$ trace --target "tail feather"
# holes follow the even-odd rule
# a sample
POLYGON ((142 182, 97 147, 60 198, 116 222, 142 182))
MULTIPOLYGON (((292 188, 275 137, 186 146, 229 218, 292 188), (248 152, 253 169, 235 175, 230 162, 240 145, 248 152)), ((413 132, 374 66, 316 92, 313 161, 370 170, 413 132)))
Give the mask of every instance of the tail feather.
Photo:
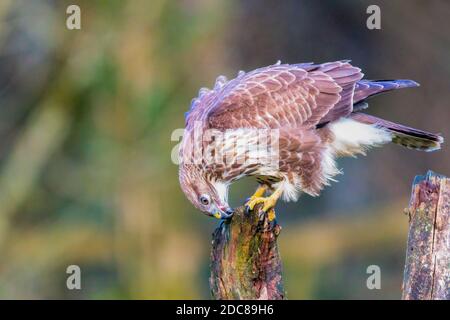
POLYGON ((440 149, 444 139, 441 135, 428 132, 406 126, 363 113, 355 112, 350 115, 351 119, 355 120, 362 123, 374 125, 385 130, 386 130, 392 134, 392 142, 409 148, 424 151, 434 151, 440 149))
POLYGON ((393 90, 404 88, 415 87, 419 86, 419 84, 412 80, 402 79, 397 80, 363 80, 356 82, 355 89, 353 98, 354 104, 362 101, 367 98, 377 94, 393 90))

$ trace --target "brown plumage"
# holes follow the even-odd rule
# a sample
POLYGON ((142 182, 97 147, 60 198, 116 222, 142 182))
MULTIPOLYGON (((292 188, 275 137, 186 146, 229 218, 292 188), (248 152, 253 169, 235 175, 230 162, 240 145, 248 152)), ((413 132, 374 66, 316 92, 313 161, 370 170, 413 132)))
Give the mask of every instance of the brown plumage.
POLYGON ((190 201, 203 212, 223 218, 231 215, 232 211, 227 202, 228 187, 232 182, 245 176, 255 176, 259 182, 265 186, 254 195, 250 206, 260 202, 265 202, 265 209, 270 209, 281 195, 287 200, 296 200, 301 191, 314 196, 338 173, 334 159, 338 156, 352 156, 364 153, 369 147, 392 142, 415 149, 429 151, 438 149, 443 141, 441 136, 394 123, 361 113, 367 106, 365 99, 376 94, 394 89, 419 86, 412 80, 364 80, 360 69, 351 65, 348 60, 321 64, 276 64, 246 73, 240 72, 236 78, 229 81, 223 76, 219 77, 213 90, 201 89, 198 98, 193 100, 190 111, 186 114, 186 129, 180 151, 180 185, 190 201), (251 149, 260 146, 265 131, 266 135, 264 139, 276 152, 260 154, 251 149), (263 199, 264 191, 273 190, 272 196, 263 199))

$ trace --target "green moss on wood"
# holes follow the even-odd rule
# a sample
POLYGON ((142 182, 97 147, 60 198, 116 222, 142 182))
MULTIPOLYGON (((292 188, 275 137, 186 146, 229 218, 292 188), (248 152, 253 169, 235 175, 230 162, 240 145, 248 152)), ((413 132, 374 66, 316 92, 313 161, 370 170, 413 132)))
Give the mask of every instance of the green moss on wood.
POLYGON ((281 263, 276 240, 281 228, 276 223, 270 224, 266 215, 258 213, 259 207, 247 214, 242 207, 237 209, 235 214, 231 221, 224 222, 213 232, 213 244, 211 254, 211 271, 210 284, 213 297, 217 299, 283 299, 285 296, 282 283, 281 263))

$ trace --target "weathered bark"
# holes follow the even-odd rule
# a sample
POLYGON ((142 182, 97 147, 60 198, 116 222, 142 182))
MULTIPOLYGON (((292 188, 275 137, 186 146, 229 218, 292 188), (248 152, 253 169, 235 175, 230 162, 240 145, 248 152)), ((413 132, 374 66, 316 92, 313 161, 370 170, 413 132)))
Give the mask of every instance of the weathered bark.
POLYGON ((403 299, 450 299, 450 179, 429 171, 425 176, 417 176, 414 181, 408 213, 410 222, 403 285, 403 299))
POLYGON ((266 214, 258 214, 258 208, 249 213, 245 213, 244 207, 239 207, 230 221, 223 221, 213 234, 211 257, 211 265, 210 286, 212 294, 215 299, 284 299, 285 295, 282 282, 282 270, 281 261, 276 241, 282 227, 275 222, 270 224, 266 214))

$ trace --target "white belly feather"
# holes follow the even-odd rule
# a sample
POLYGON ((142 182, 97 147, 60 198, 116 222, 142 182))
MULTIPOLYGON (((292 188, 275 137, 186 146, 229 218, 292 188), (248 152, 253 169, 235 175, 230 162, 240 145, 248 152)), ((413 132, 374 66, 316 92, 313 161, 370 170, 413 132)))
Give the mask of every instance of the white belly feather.
POLYGON ((331 145, 331 147, 336 155, 351 156, 358 154, 365 154, 365 151, 371 147, 380 145, 392 141, 392 135, 387 131, 372 125, 361 123, 348 118, 343 118, 330 124, 329 127, 336 138, 331 145))

